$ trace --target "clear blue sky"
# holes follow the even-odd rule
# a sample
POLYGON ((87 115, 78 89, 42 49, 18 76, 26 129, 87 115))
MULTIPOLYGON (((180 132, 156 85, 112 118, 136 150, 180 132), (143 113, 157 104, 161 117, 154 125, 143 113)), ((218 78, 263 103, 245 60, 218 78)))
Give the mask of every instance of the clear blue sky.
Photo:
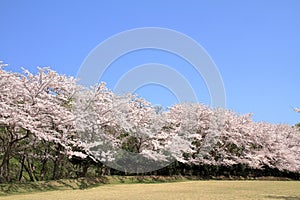
MULTIPOLYGON (((250 1, 173 1, 152 0, 138 1, 74 1, 68 0, 62 1, 56 0, 42 1, 0 0, 0 60, 10 64, 8 70, 19 71, 22 66, 34 72, 37 66, 49 66, 60 73, 76 76, 78 69, 89 52, 101 42, 113 35, 129 29, 144 27, 160 27, 173 29, 188 35, 204 47, 216 64, 222 76, 226 90, 228 108, 240 113, 252 112, 255 121, 266 121, 274 123, 285 123, 294 124, 300 121, 300 115, 294 112, 290 106, 300 106, 300 1, 294 0, 250 1)), ((112 68, 113 73, 107 72, 103 79, 112 88, 122 71, 121 64, 128 70, 135 65, 150 62, 166 63, 186 76, 196 90, 198 99, 206 104, 210 103, 209 96, 204 83, 195 82, 198 78, 188 69, 182 70, 179 65, 184 63, 176 58, 158 51, 144 51, 142 55, 136 54, 118 60, 112 68)), ((157 86, 147 86, 136 91, 142 96, 146 97, 155 104, 170 105, 176 101, 170 92, 157 86)))

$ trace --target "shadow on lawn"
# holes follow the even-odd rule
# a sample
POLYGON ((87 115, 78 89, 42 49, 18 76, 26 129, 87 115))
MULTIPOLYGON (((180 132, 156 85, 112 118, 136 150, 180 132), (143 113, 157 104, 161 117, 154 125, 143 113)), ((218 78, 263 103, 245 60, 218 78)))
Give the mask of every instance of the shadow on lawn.
POLYGON ((300 200, 300 196, 296 197, 298 196, 274 196, 270 195, 265 197, 272 199, 276 199, 291 200, 300 200))
POLYGON ((182 181, 186 179, 189 180, 188 178, 185 178, 181 176, 174 176, 170 177, 164 176, 153 175, 149 176, 145 175, 146 176, 140 175, 138 176, 134 176, 122 177, 122 179, 121 180, 119 176, 118 178, 120 179, 119 182, 124 183, 158 183, 173 182, 182 181))
POLYGON ((100 178, 90 178, 68 179, 63 180, 65 179, 55 181, 35 182, 18 183, 4 184, 0 184, 0 196, 2 196, 19 193, 37 192, 48 191, 58 190, 75 189, 85 189, 97 186, 104 184, 108 182, 108 180, 105 176, 100 178))
POLYGON ((62 187, 49 184, 45 183, 38 183, 40 184, 32 183, 28 183, 10 184, 0 185, 0 196, 17 193, 29 192, 38 191, 45 191, 58 190, 62 187))

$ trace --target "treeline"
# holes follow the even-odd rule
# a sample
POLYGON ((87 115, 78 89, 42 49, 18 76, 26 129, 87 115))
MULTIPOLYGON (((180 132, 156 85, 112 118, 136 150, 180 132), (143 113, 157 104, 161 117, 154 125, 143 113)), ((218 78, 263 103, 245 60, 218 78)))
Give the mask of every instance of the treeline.
POLYGON ((229 110, 221 109, 213 109, 201 104, 177 104, 165 110, 161 108, 152 106, 149 102, 132 94, 120 96, 113 93, 102 83, 87 89, 77 84, 74 78, 65 76, 47 68, 39 69, 39 73, 33 74, 26 70, 21 73, 9 72, 5 70, 5 65, 0 63, 0 182, 33 181, 91 176, 140 174, 151 175, 194 175, 203 177, 222 176, 241 176, 245 177, 266 176, 281 176, 299 179, 300 165, 300 134, 298 128, 283 124, 274 124, 253 122, 250 115, 239 115, 229 110))

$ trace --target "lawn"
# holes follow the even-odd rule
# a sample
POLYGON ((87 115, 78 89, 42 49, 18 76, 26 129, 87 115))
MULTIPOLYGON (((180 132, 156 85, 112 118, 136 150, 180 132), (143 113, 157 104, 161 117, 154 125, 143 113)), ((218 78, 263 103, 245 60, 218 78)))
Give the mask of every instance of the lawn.
POLYGON ((0 197, 1 200, 9 199, 10 200, 38 200, 42 199, 69 200, 75 200, 80 199, 91 200, 102 199, 100 200, 113 199, 128 199, 132 200, 137 199, 147 199, 152 200, 159 199, 189 199, 193 200, 200 199, 239 199, 237 200, 246 199, 270 199, 277 200, 275 199, 292 200, 300 200, 300 181, 186 181, 184 182, 163 183, 147 184, 107 184, 84 190, 71 190, 57 191, 41 192, 25 194, 19 194, 0 197))

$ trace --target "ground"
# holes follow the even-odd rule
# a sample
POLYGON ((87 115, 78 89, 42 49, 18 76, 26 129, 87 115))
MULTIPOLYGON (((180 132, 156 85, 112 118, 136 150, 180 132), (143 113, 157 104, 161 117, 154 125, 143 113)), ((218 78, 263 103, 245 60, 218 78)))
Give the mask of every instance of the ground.
POLYGON ((112 199, 116 200, 118 199, 123 200, 128 199, 132 200, 137 199, 153 200, 160 199, 189 199, 193 200, 202 199, 220 199, 224 200, 229 199, 246 200, 253 199, 269 199, 274 200, 278 199, 289 200, 300 200, 300 181, 186 181, 184 182, 163 183, 145 184, 146 183, 138 184, 106 184, 96 187, 84 190, 73 190, 53 191, 24 194, 19 194, 0 197, 1 200, 10 199, 21 200, 38 200, 42 199, 69 200, 75 200, 80 199, 91 200, 102 199, 100 200, 112 199))

